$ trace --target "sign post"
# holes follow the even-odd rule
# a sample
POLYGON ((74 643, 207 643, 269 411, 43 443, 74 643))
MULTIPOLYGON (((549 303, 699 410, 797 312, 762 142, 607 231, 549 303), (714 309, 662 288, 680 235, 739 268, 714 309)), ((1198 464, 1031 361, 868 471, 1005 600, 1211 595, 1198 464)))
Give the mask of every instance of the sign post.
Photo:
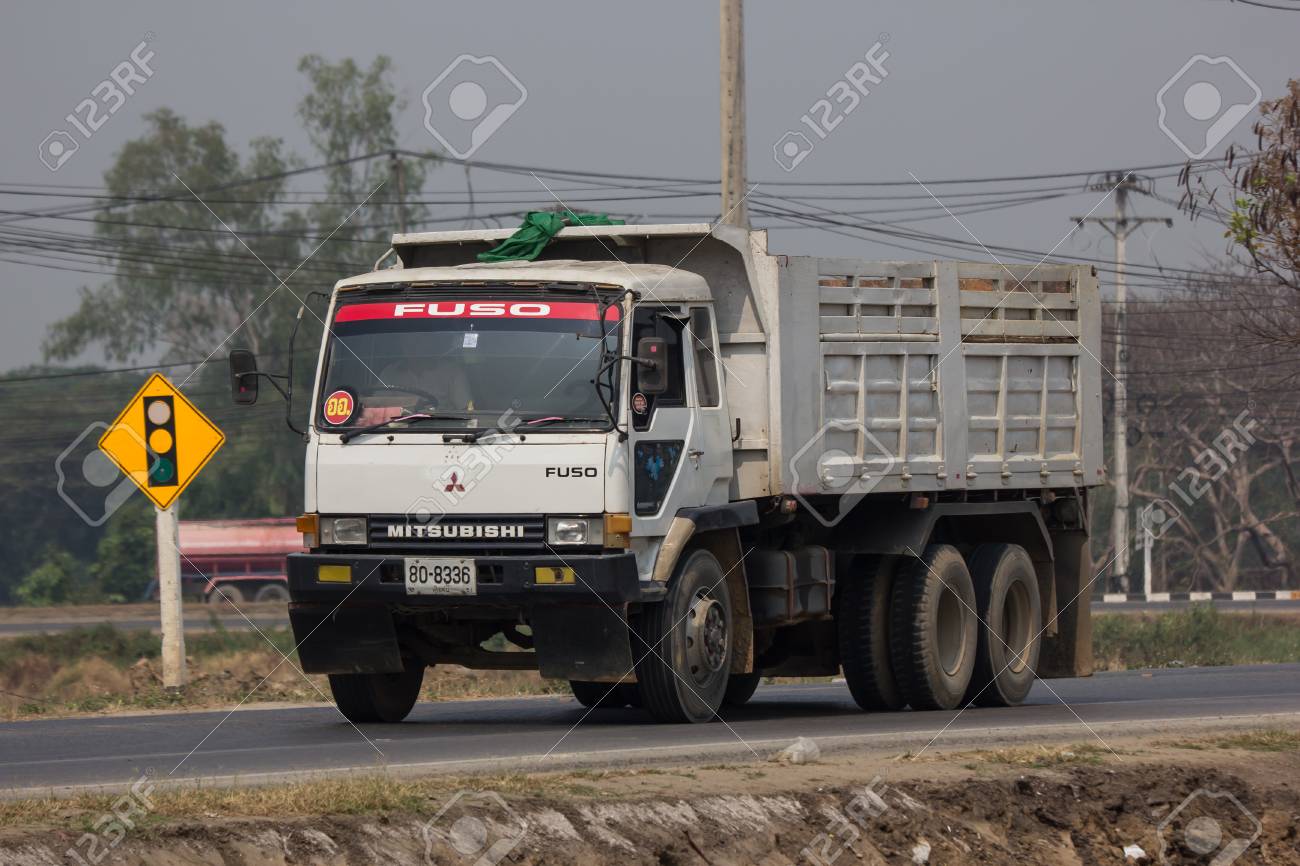
POLYGON ((178 506, 174 504, 166 508, 155 507, 156 522, 158 586, 161 610, 163 685, 166 690, 175 690, 184 686, 188 680, 185 661, 185 651, 177 510, 178 506))
POLYGON ((99 440, 99 447, 156 506, 157 567, 161 614, 164 688, 179 689, 186 681, 180 560, 176 499, 226 441, 223 433, 162 375, 153 373, 99 440))

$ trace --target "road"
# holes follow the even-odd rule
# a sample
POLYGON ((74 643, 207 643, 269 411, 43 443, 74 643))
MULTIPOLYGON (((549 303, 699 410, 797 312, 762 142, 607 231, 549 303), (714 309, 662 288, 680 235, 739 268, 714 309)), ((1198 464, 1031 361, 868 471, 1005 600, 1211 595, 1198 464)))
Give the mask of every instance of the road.
POLYGON ((150 768, 156 780, 258 781, 293 777, 297 774, 386 766, 392 772, 459 772, 476 769, 545 770, 583 763, 652 762, 706 757, 765 758, 798 735, 813 737, 825 748, 862 742, 916 754, 938 735, 944 746, 984 738, 986 744, 1017 745, 1032 740, 1036 732, 1095 742, 1084 721, 1103 738, 1149 733, 1191 720, 1226 717, 1257 724, 1300 723, 1300 664, 1097 674, 1093 678, 1052 681, 1036 685, 1026 706, 947 712, 863 714, 855 709, 843 684, 763 686, 748 707, 724 711, 726 724, 675 726, 653 724, 639 709, 585 711, 568 696, 422 703, 404 725, 352 727, 330 706, 26 721, 0 725, 0 778, 8 791, 104 785, 124 786, 150 768))
MULTIPOLYGON (((160 630, 159 617, 154 616, 137 616, 125 619, 93 619, 82 617, 70 619, 51 619, 47 621, 24 621, 20 618, 8 621, 0 621, 0 638, 43 633, 58 633, 89 626, 101 621, 108 621, 120 629, 141 629, 160 630)), ((1222 600, 1209 603, 1223 612, 1256 612, 1274 614, 1300 614, 1300 600, 1233 601, 1222 600)), ((1191 603, 1180 601, 1127 601, 1107 603, 1092 603, 1093 614, 1118 613, 1155 613, 1188 608, 1191 603)), ((273 614, 266 611, 267 605, 259 605, 246 611, 248 618, 260 628, 288 627, 288 618, 282 614, 273 614)), ((204 611, 200 613, 186 613, 186 631, 200 631, 211 629, 210 615, 204 611)), ((222 614, 219 619, 225 629, 235 631, 249 629, 248 621, 239 614, 222 614)))
MULTIPOLYGON (((102 619, 95 620, 83 618, 43 621, 0 621, 0 638, 39 634, 48 634, 65 632, 80 628, 88 628, 105 621, 120 630, 148 629, 157 632, 161 629, 159 617, 155 615, 151 617, 135 617, 123 619, 102 619)), ((218 616, 218 620, 225 629, 232 631, 248 630, 250 620, 260 629, 288 627, 288 619, 283 613, 274 615, 263 613, 250 612, 247 619, 237 613, 218 616)), ((207 631, 213 629, 211 616, 206 613, 200 614, 186 614, 185 619, 185 628, 187 632, 207 631)))

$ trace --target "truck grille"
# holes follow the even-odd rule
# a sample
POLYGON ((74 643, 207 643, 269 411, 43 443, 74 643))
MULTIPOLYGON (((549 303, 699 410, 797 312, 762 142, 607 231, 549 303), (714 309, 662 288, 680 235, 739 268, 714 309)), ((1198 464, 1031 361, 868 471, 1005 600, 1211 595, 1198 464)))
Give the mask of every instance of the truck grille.
POLYGON ((386 551, 489 554, 498 552, 513 553, 545 550, 545 518, 540 515, 466 515, 444 516, 439 519, 422 521, 416 517, 404 515, 374 515, 369 519, 369 539, 371 550, 386 551))

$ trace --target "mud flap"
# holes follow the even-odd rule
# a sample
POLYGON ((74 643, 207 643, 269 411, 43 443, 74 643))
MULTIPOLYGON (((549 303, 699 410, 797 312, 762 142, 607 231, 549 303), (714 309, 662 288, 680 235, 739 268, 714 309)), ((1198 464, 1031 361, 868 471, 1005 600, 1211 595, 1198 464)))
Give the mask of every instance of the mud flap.
POLYGON ((1044 635, 1037 673, 1040 678, 1078 677, 1091 675, 1093 670, 1091 603, 1093 591, 1092 583, 1096 578, 1092 566, 1088 535, 1083 529, 1052 532, 1055 555, 1055 595, 1057 608, 1054 635, 1044 635))
POLYGON ((539 606, 532 611, 530 618, 541 677, 557 679, 600 682, 635 681, 630 632, 624 612, 616 613, 604 607, 581 606, 569 607, 539 606))
POLYGON ((310 674, 353 673, 394 673, 403 671, 403 663, 393 624, 392 614, 383 606, 352 606, 291 604, 288 611, 302 670, 310 674))

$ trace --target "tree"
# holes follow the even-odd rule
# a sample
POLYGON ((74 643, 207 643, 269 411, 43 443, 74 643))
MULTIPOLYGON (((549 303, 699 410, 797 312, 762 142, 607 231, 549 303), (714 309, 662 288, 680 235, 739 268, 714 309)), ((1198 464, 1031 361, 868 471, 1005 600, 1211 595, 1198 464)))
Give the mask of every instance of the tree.
POLYGON ((227 143, 222 126, 214 121, 194 127, 166 108, 147 115, 148 134, 127 143, 104 178, 108 193, 122 201, 95 215, 95 244, 114 271, 114 277, 96 289, 83 289, 79 310, 51 327, 44 347, 47 358, 67 360, 98 344, 110 361, 125 362, 161 349, 164 360, 188 359, 215 350, 232 333, 256 350, 277 346, 295 307, 292 298, 281 293, 259 308, 279 283, 259 261, 287 273, 299 259, 305 222, 300 214, 280 215, 290 162, 279 139, 257 138, 244 159, 227 143))
POLYGON ((1300 372, 1300 364, 1284 346, 1248 349, 1240 323, 1254 308, 1239 306, 1241 297, 1267 298, 1271 287, 1254 274, 1218 273, 1191 284, 1159 303, 1146 303, 1142 311, 1129 314, 1130 400, 1137 412, 1129 435, 1132 457, 1132 490, 1139 503, 1139 533, 1145 521, 1155 534, 1167 590, 1230 590, 1241 587, 1264 589, 1293 585, 1297 570, 1290 552, 1300 536, 1300 493, 1294 471, 1300 455, 1300 403, 1293 389, 1275 389, 1271 382, 1300 372))
POLYGON ((69 553, 53 546, 48 546, 40 565, 27 575, 18 586, 14 593, 19 602, 26 605, 41 606, 91 600, 91 594, 88 590, 85 565, 69 553))
MULTIPOLYGON (((193 125, 166 108, 148 116, 148 133, 125 145, 104 181, 115 202, 95 216, 94 241, 114 275, 100 287, 85 289, 78 311, 51 327, 44 347, 48 358, 66 360, 97 346, 114 362, 161 355, 164 361, 212 358, 222 362, 231 347, 249 347, 258 354, 263 370, 285 370, 288 339, 303 301, 314 311, 303 316, 295 350, 296 416, 301 422, 324 311, 313 290, 327 291, 337 278, 368 269, 388 246, 399 212, 389 152, 396 149, 396 113, 402 107, 387 58, 379 57, 365 70, 349 59, 332 64, 311 55, 298 64, 310 87, 298 110, 325 177, 324 195, 302 208, 289 172, 306 170, 307 160, 289 153, 280 139, 256 138, 242 154, 216 122, 193 125)), ((284 427, 284 407, 271 395, 254 409, 230 410, 224 370, 215 362, 185 376, 185 390, 228 434, 227 444, 185 495, 187 516, 237 517, 292 513, 301 507, 302 446, 284 427)), ((424 161, 403 161, 403 187, 417 200, 427 172, 424 161)), ((423 206, 410 205, 405 214, 413 222, 424 217, 423 206)))
MULTIPOLYGON (((1238 260, 1248 264, 1257 274, 1267 277, 1294 293, 1300 293, 1300 80, 1291 79, 1284 97, 1259 104, 1260 119, 1252 127, 1257 139, 1257 153, 1243 155, 1235 144, 1225 154, 1226 166, 1215 181, 1206 181, 1207 174, 1186 166, 1179 180, 1184 187, 1183 206, 1194 216, 1203 213, 1222 223, 1233 250, 1239 252, 1238 260), (1219 183, 1229 187, 1229 193, 1220 195, 1219 183)), ((1243 317, 1242 328, 1262 342, 1300 346, 1300 317, 1297 313, 1295 296, 1284 308, 1243 317)))
POLYGON ((106 525, 106 529, 97 546, 95 560, 91 573, 102 592, 112 601, 138 601, 155 576, 157 556, 154 510, 143 497, 136 497, 123 506, 106 525))
POLYGON ((325 170, 327 199, 310 207, 309 218, 323 235, 337 228, 322 250, 329 257, 355 261, 359 267, 369 267, 388 246, 392 233, 403 225, 412 225, 426 219, 427 210, 417 197, 425 182, 427 161, 404 158, 398 154, 395 115, 406 107, 391 80, 392 62, 387 56, 379 56, 363 71, 351 58, 332 64, 315 54, 301 58, 298 67, 312 85, 297 111, 319 158, 330 166, 325 170), (371 154, 385 154, 383 159, 357 160, 371 154), (352 213, 365 202, 362 220, 352 213))

